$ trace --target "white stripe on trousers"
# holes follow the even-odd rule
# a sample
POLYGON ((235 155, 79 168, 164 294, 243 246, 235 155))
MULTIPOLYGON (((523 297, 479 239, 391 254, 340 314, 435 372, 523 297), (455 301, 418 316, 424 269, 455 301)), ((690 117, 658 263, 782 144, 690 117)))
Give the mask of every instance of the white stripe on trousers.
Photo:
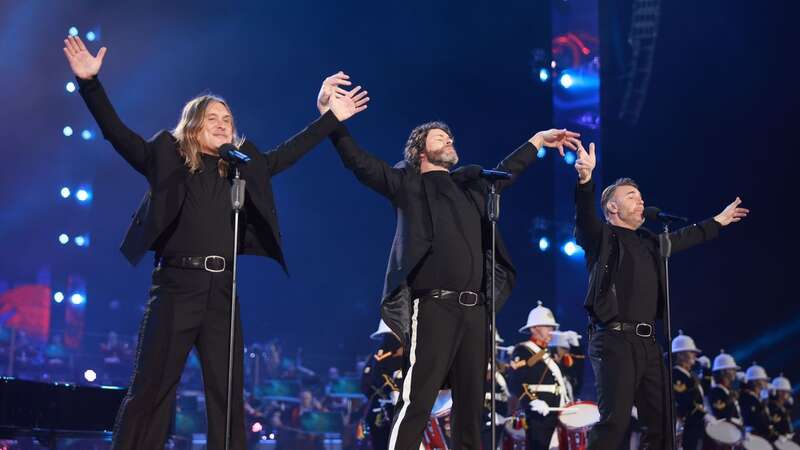
POLYGON ((411 343, 409 359, 409 366, 408 373, 404 375, 402 394, 403 406, 398 415, 393 428, 391 432, 388 450, 395 450, 396 443, 399 430, 408 408, 411 402, 410 399, 411 383, 414 365, 416 361, 417 330, 419 306, 419 299, 415 299, 413 303, 413 313, 411 319, 411 343))

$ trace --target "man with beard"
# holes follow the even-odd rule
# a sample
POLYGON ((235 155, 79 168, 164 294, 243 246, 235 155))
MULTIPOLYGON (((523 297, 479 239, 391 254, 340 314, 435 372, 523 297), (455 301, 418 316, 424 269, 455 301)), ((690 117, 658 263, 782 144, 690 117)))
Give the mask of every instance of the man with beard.
MULTIPOLYGON (((390 436, 389 450, 417 450, 439 389, 447 382, 451 386, 453 398, 452 423, 453 444, 456 449, 479 449, 489 338, 486 303, 489 296, 491 262, 488 251, 491 247, 491 228, 486 211, 489 183, 481 177, 480 166, 469 166, 450 171, 458 161, 452 130, 443 122, 428 122, 413 129, 406 143, 403 163, 393 167, 363 150, 342 125, 330 136, 344 164, 363 183, 389 200, 396 209, 397 227, 386 274, 381 309, 382 318, 403 343, 405 350, 403 382, 390 436)), ((511 179, 496 182, 501 193, 536 159, 537 152, 541 147, 575 148, 578 134, 564 130, 553 129, 537 133, 499 164, 496 169, 511 173, 511 179)), ((502 239, 497 237, 497 308, 505 302, 514 283, 515 273, 502 239)), ((341 94, 333 88, 319 96, 318 108, 324 114, 331 98, 341 94)))

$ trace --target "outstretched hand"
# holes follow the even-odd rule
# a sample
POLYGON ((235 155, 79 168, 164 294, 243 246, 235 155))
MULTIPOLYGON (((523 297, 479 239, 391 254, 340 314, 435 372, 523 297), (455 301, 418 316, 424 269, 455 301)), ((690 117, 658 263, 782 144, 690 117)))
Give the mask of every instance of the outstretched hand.
POLYGON ((577 152, 577 158, 574 166, 578 174, 579 182, 581 184, 585 184, 591 179, 592 173, 596 165, 595 143, 589 143, 589 149, 588 153, 579 141, 577 152))
POLYGON ((578 138, 581 137, 579 133, 570 131, 565 129, 550 129, 545 131, 541 131, 535 134, 529 141, 538 149, 542 147, 557 148, 562 158, 564 155, 564 145, 576 151, 579 142, 578 138))
POLYGON ((330 101, 333 95, 336 94, 344 95, 348 92, 340 86, 349 86, 352 84, 349 80, 349 76, 343 72, 341 70, 335 74, 328 77, 324 80, 317 97, 317 107, 321 115, 330 110, 330 101))
POLYGON ((722 226, 726 226, 733 222, 737 222, 748 215, 749 209, 738 207, 743 202, 738 196, 734 201, 725 208, 721 213, 714 217, 714 220, 721 224, 722 226))
POLYGON ((353 89, 342 94, 337 92, 332 95, 329 102, 331 110, 339 121, 344 121, 366 109, 370 98, 367 96, 368 92, 364 90, 361 90, 361 86, 358 86, 353 89))
POLYGON ((65 46, 63 50, 71 69, 75 76, 82 79, 89 79, 97 75, 102 65, 107 49, 106 47, 101 47, 96 56, 92 56, 80 38, 76 36, 69 36, 64 40, 65 46))

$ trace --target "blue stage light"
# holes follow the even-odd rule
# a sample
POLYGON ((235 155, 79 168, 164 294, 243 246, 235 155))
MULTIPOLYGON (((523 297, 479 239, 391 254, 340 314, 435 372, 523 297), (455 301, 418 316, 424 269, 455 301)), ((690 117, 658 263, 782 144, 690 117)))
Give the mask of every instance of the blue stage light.
POLYGON ((74 26, 69 28, 68 32, 70 36, 77 36, 79 33, 78 29, 74 26))
POLYGON ((88 241, 85 236, 81 235, 74 237, 74 242, 77 246, 81 247, 86 246, 88 245, 88 241))
POLYGON ((86 39, 91 42, 95 41, 97 37, 96 33, 94 31, 90 31, 86 33, 86 39))
POLYGON ((57 303, 61 303, 64 299, 64 295, 62 292, 58 291, 59 292, 55 292, 53 297, 55 302, 57 303))
POLYGON ((73 293, 70 298, 70 302, 74 305, 79 305, 85 303, 86 299, 87 298, 83 295, 79 293, 73 293))
POLYGON ((86 129, 84 129, 81 133, 81 135, 82 139, 87 140, 93 139, 94 135, 90 130, 86 129))
POLYGON ((85 380, 91 383, 95 381, 97 377, 97 375, 95 371, 91 369, 89 369, 84 372, 84 376, 85 380))
POLYGON ((70 126, 66 126, 63 128, 63 132, 64 136, 68 137, 72 136, 73 132, 73 130, 70 126))
POLYGON ((568 89, 573 85, 574 81, 571 75, 567 73, 565 73, 560 76, 559 81, 562 87, 566 89, 568 89))
POLYGON ((541 68, 539 71, 539 78, 541 82, 546 82, 549 80, 550 76, 549 71, 545 68, 541 68))
POLYGON ((61 244, 66 245, 69 241, 69 236, 66 234, 63 233, 59 235, 58 239, 61 244))
POLYGON ((541 237, 538 244, 539 246, 540 251, 544 252, 548 249, 550 245, 549 240, 545 237, 541 237))
POLYGON ((78 190, 77 190, 75 194, 76 199, 80 202, 85 203, 91 200, 92 196, 92 194, 89 190, 82 188, 78 190))
POLYGON ((537 157, 540 158, 540 159, 545 157, 546 153, 546 149, 543 147, 537 151, 537 157))
POLYGON ((71 93, 75 92, 76 88, 76 86, 74 82, 70 81, 71 82, 67 82, 65 87, 67 92, 71 93))
POLYGON ((583 249, 579 246, 572 240, 570 240, 563 245, 562 250, 566 255, 571 257, 574 256, 581 256, 583 253, 583 249))
POLYGON ((576 160, 576 156, 575 153, 571 152, 566 152, 565 155, 564 159, 566 163, 570 165, 574 164, 576 160))
POLYGON ((69 197, 71 194, 71 192, 69 188, 67 187, 62 187, 60 191, 60 196, 61 194, 62 198, 69 198, 69 197))

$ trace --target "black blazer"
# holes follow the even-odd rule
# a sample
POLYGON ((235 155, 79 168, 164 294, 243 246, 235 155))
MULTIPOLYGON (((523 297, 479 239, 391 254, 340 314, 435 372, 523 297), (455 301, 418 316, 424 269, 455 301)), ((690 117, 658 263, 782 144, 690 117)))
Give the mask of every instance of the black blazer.
MULTIPOLYGON (((132 214, 132 220, 121 246, 121 251, 132 265, 136 265, 148 250, 158 251, 159 240, 176 218, 182 206, 186 194, 185 183, 189 171, 179 153, 176 139, 167 131, 160 131, 150 140, 145 140, 125 126, 116 113, 98 79, 78 80, 81 95, 98 124, 104 137, 129 164, 147 179, 149 187, 136 211, 132 214)), ((241 245, 241 253, 266 256, 274 259, 287 271, 286 264, 281 246, 281 238, 271 184, 271 177, 288 168, 323 140, 340 123, 332 113, 328 112, 299 133, 269 152, 260 152, 252 142, 246 140, 239 150, 253 158, 249 164, 241 168, 241 176, 246 182, 246 197, 245 210, 247 221, 241 245)))
MULTIPOLYGON (((391 201, 396 210, 397 225, 387 267, 381 304, 381 317, 405 345, 409 336, 411 291, 407 283, 407 277, 420 262, 432 245, 437 211, 433 188, 427 187, 417 170, 406 167, 402 162, 394 167, 366 152, 354 140, 344 125, 340 125, 332 134, 331 138, 345 166, 352 171, 361 182, 391 201)), ((489 300, 491 260, 491 227, 486 211, 489 184, 477 176, 481 167, 472 165, 459 168, 451 173, 452 180, 467 193, 482 218, 482 245, 485 271, 482 290, 489 300)), ((498 311, 508 298, 515 282, 516 274, 507 250, 498 231, 497 240, 496 303, 498 311)), ((536 160, 536 150, 532 144, 526 142, 498 165, 496 169, 510 172, 513 179, 497 182, 500 191, 512 183, 523 170, 536 160)))
MULTIPOLYGON (((588 290, 583 307, 589 312, 590 318, 593 322, 605 323, 615 318, 619 312, 614 281, 617 272, 624 257, 624 249, 614 229, 607 223, 602 221, 595 210, 594 196, 595 182, 591 180, 583 185, 578 183, 575 190, 576 222, 575 232, 576 242, 584 249, 587 266, 590 272, 588 290)), ((670 233, 672 255, 718 236, 721 225, 711 218, 702 222, 685 227, 670 233)), ((657 314, 657 318, 663 318, 665 306, 665 268, 663 258, 659 258, 659 278, 660 288, 657 314)), ((639 228, 639 233, 655 242, 658 249, 658 235, 644 228, 639 228)))

